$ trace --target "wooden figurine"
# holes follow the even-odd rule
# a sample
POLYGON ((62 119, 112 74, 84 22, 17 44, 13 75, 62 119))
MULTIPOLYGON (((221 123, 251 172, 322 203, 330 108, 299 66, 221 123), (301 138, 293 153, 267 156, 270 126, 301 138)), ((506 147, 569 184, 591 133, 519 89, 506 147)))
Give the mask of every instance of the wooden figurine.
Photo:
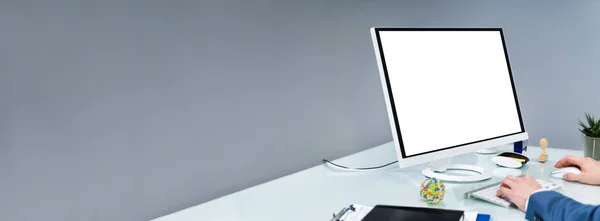
POLYGON ((540 147, 542 151, 542 152, 538 158, 538 161, 543 163, 547 161, 548 157, 547 152, 546 154, 546 149, 548 146, 548 140, 546 138, 542 138, 540 141, 540 147))

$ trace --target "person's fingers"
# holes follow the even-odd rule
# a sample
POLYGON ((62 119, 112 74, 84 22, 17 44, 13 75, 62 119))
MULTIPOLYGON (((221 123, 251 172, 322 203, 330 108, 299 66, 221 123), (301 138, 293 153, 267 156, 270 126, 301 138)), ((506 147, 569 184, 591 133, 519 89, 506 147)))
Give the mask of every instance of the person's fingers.
POLYGON ((568 173, 564 175, 564 179, 568 181, 580 181, 580 180, 582 177, 582 175, 580 174, 568 173))
POLYGON ((504 187, 500 187, 497 194, 498 197, 503 196, 508 198, 511 199, 512 194, 512 190, 508 188, 504 187))
POLYGON ((555 165, 556 168, 562 168, 570 166, 579 166, 583 163, 584 159, 582 158, 580 158, 569 155, 570 156, 567 156, 558 161, 555 165))
POLYGON ((562 168, 568 166, 570 166, 571 163, 569 163, 570 159, 574 158, 572 157, 574 156, 568 155, 566 156, 561 159, 555 164, 555 168, 562 168))
POLYGON ((515 186, 516 182, 516 180, 512 177, 507 176, 502 182, 502 186, 506 187, 510 189, 511 189, 515 186))
POLYGON ((496 194, 497 197, 501 197, 502 195, 501 189, 509 189, 505 186, 500 186, 496 194))

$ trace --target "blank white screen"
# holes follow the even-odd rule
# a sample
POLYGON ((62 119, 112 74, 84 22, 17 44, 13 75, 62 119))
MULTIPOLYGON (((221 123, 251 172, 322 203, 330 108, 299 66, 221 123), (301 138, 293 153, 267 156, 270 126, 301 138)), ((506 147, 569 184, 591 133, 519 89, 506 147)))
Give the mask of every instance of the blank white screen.
POLYGON ((511 134, 522 131, 500 32, 496 31, 380 31, 380 39, 396 111, 405 153, 408 156, 511 134))

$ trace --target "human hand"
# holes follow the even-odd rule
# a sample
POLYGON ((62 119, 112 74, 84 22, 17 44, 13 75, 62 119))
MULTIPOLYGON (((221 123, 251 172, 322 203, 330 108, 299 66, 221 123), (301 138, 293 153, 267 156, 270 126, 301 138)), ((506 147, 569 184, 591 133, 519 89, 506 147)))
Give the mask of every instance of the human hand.
POLYGON ((600 163, 589 157, 584 158, 582 157, 566 156, 557 162, 555 166, 556 168, 573 167, 571 166, 579 167, 581 172, 580 174, 575 174, 571 173, 565 174, 564 179, 570 181, 576 181, 582 183, 593 185, 600 185, 600 163))
POLYGON ((504 178, 500 187, 497 193, 497 197, 502 197, 513 203, 520 209, 524 211, 526 207, 526 203, 530 196, 537 190, 542 188, 532 176, 522 177, 515 177, 509 175, 504 178))

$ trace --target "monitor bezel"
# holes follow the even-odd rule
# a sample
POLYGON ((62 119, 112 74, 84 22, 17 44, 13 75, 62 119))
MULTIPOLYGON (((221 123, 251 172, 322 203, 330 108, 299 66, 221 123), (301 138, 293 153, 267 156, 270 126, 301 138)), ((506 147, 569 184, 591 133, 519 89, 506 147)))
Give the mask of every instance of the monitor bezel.
POLYGON ((441 159, 486 148, 494 147, 528 139, 528 135, 525 129, 524 124, 513 75, 506 43, 503 30, 502 28, 412 28, 390 27, 374 27, 370 29, 380 74, 381 82, 388 111, 388 115, 397 152, 399 164, 402 167, 423 163, 428 161, 441 159), (402 138, 394 101, 384 56, 383 47, 381 43, 380 32, 384 31, 488 31, 498 32, 501 38, 514 98, 520 123, 521 131, 513 133, 489 138, 439 149, 411 155, 406 155, 402 138))

